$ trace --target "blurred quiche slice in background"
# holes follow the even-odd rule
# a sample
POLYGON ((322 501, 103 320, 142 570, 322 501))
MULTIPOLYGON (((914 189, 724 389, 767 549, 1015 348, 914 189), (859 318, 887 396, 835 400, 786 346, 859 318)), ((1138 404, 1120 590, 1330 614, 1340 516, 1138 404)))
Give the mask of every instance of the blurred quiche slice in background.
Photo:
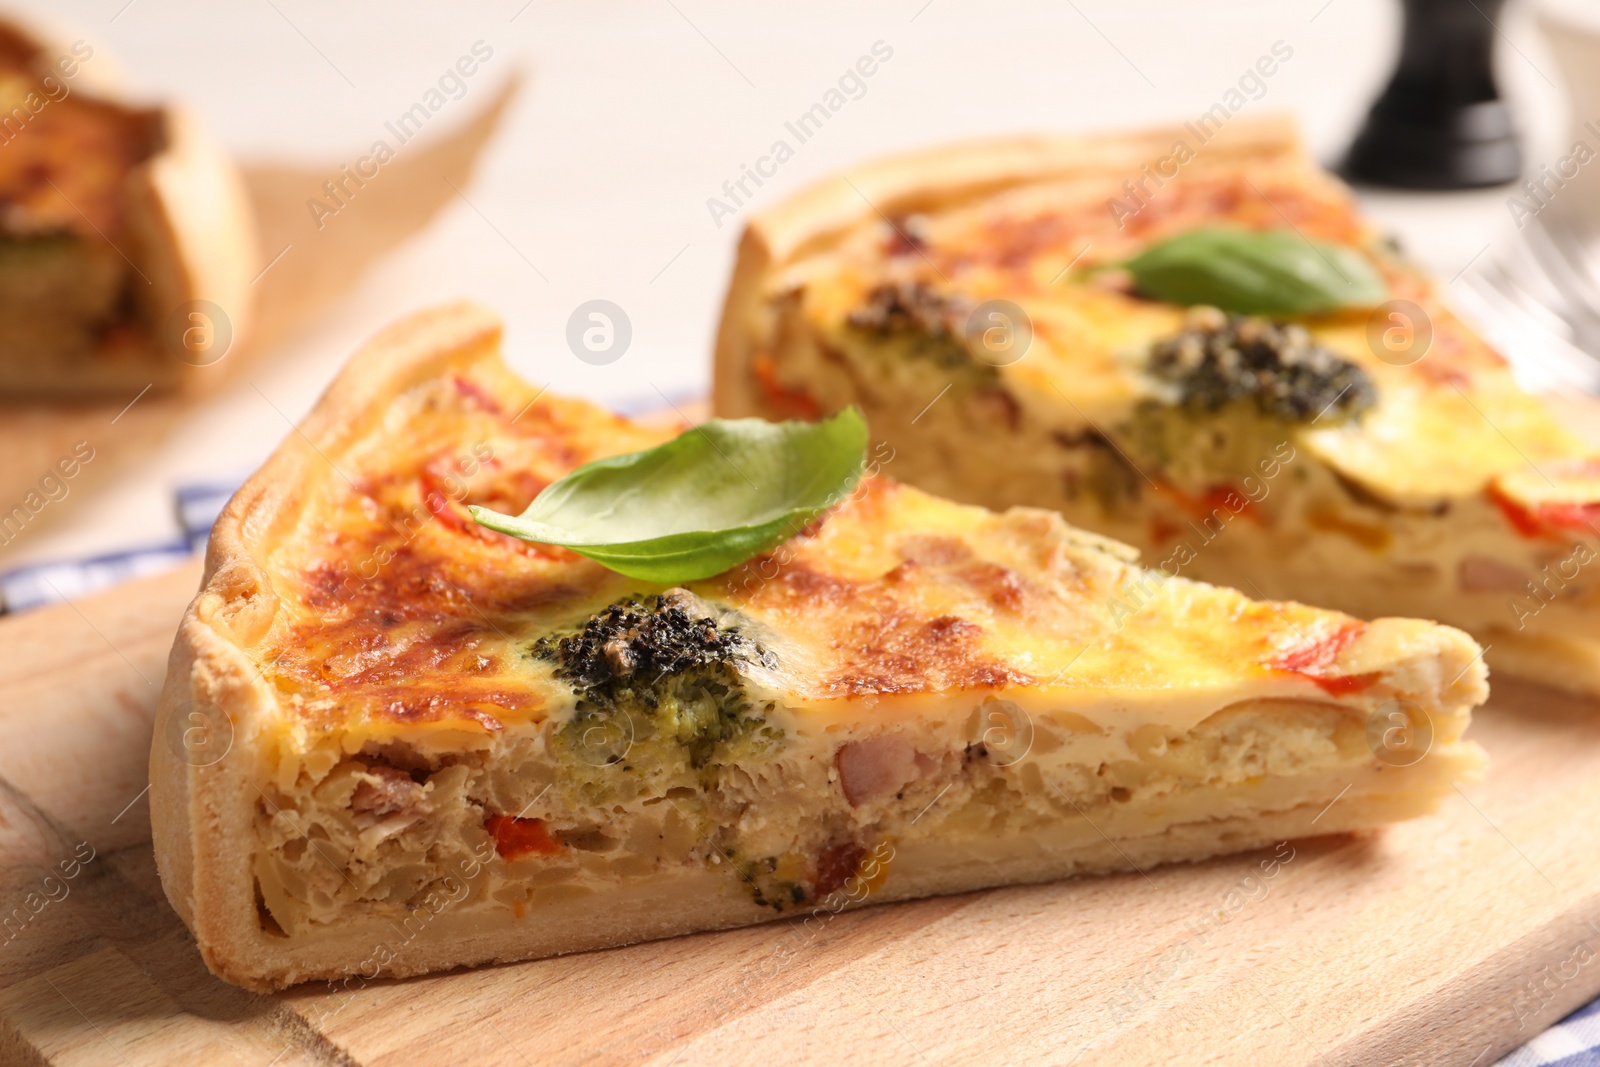
POLYGON ((956 146, 870 164, 805 190, 752 219, 742 240, 718 338, 714 413, 811 418, 856 403, 895 452, 885 472, 932 492, 984 507, 1039 506, 1139 548, 1148 567, 1370 617, 1394 614, 1438 619, 1474 633, 1497 669, 1570 690, 1600 695, 1600 453, 1561 426, 1542 402, 1519 387, 1508 364, 1448 310, 1439 288, 1359 215, 1349 191, 1309 162, 1288 124, 1235 122, 1222 131, 1194 126, 1099 137, 1015 139, 956 146))
POLYGON ((79 396, 175 387, 238 341, 250 323, 249 283, 257 265, 254 225, 243 186, 232 164, 191 115, 175 106, 148 107, 129 105, 107 90, 103 70, 111 63, 84 40, 59 45, 39 39, 17 24, 0 20, 0 396, 79 396))
POLYGON ((580 464, 661 444, 681 429, 646 426, 529 386, 503 366, 495 317, 469 304, 417 314, 380 334, 352 359, 308 418, 231 500, 212 533, 203 584, 176 638, 152 748, 152 828, 162 884, 216 974, 257 990, 346 975, 398 975, 578 950, 883 901, 1196 859, 1307 835, 1364 830, 1429 812, 1485 761, 1463 732, 1487 689, 1479 648, 1464 632, 1416 619, 1359 619, 1139 569, 1128 547, 1069 526, 1052 510, 959 505, 874 473, 796 536, 722 574, 673 586, 630 579, 565 549, 513 539, 471 521, 469 505, 514 514, 580 464))

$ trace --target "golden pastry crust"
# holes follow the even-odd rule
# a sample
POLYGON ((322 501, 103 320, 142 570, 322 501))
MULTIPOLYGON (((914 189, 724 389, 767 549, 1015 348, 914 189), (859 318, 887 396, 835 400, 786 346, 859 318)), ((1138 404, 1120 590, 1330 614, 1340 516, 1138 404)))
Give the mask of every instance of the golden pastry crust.
POLYGON ((521 543, 466 521, 467 502, 518 512, 546 484, 592 458, 653 445, 670 435, 528 387, 498 360, 499 323, 478 307, 461 304, 418 314, 377 335, 343 370, 311 414, 227 506, 212 532, 203 584, 177 635, 151 753, 152 821, 161 880, 216 974, 252 988, 423 971, 597 947, 835 907, 1207 856, 1309 833, 1364 829, 1431 811, 1452 780, 1477 774, 1483 756, 1461 733, 1487 689, 1477 647, 1459 631, 1407 619, 1358 620, 1140 571, 1126 548, 1027 508, 1000 515, 949 503, 878 476, 803 533, 731 572, 675 590, 633 581, 559 548, 521 543), (1402 706, 1428 719, 1432 747, 1419 759, 1384 759, 1370 725, 1402 706), (637 657, 661 654, 638 682, 656 695, 643 704, 575 678, 628 676, 637 657), (625 721, 628 745, 590 761, 583 744, 625 721), (653 619, 681 646, 649 644, 653 619), (597 627, 604 641, 564 643, 597 627), (1028 744, 998 758, 1025 727, 1028 744))

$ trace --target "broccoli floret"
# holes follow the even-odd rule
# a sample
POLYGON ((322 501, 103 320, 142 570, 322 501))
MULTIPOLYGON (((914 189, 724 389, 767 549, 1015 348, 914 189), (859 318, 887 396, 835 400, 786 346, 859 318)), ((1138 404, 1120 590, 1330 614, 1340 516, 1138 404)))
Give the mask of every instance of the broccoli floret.
POLYGON ((1191 411, 1213 413, 1237 401, 1251 402, 1262 416, 1296 424, 1326 418, 1332 423, 1356 417, 1375 405, 1378 396, 1365 369, 1314 343, 1307 331, 1300 325, 1274 322, 1254 316, 1226 315, 1214 308, 1199 307, 1191 309, 1182 332, 1154 344, 1149 361, 1149 372, 1158 379, 1176 387, 1179 405, 1191 411))
POLYGON ((555 676, 569 683, 578 699, 576 713, 566 729, 580 735, 597 723, 615 722, 619 714, 638 714, 648 725, 651 736, 674 740, 688 752, 690 765, 700 769, 714 760, 718 746, 743 736, 764 720, 747 696, 737 667, 746 663, 776 668, 776 657, 733 627, 722 627, 706 610, 706 605, 686 590, 672 589, 641 602, 633 599, 612 605, 590 618, 577 633, 541 638, 531 649, 532 656, 556 663, 555 676))

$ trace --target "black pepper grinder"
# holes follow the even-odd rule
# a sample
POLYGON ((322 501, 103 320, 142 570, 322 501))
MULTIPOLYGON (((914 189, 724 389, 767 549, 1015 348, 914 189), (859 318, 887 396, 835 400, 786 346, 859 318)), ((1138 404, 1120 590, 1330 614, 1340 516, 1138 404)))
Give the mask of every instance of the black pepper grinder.
POLYGON ((1492 69, 1495 23, 1505 0, 1403 0, 1404 30, 1399 66, 1349 151, 1342 171, 1355 182, 1415 189, 1458 189, 1502 184, 1515 180, 1522 171, 1522 154, 1508 108, 1500 97, 1492 69))

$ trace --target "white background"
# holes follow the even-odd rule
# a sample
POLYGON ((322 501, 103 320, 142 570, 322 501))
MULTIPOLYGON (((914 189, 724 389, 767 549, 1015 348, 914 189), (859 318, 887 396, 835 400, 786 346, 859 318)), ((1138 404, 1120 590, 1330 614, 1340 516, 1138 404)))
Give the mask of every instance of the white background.
MULTIPOLYGON (((5 565, 129 547, 172 536, 171 491, 177 484, 243 475, 287 432, 282 416, 303 414, 344 357, 377 327, 417 307, 469 295, 501 310, 508 322, 508 356, 527 377, 633 410, 704 392, 716 318, 742 216, 716 227, 705 204, 879 40, 894 49, 859 100, 852 100, 759 191, 758 207, 834 169, 879 153, 974 135, 1115 127, 1195 118, 1280 39, 1295 52, 1245 113, 1294 112, 1322 159, 1335 161, 1390 69, 1399 37, 1395 0, 1063 0, 1055 4, 909 0, 783 5, 677 0, 576 4, 520 0, 483 4, 319 3, 308 0, 59 0, 33 11, 96 48, 95 64, 113 61, 138 92, 187 99, 240 158, 328 166, 354 161, 405 110, 479 39, 495 50, 460 101, 447 104, 422 135, 433 139, 480 107, 516 65, 530 77, 466 194, 479 211, 460 201, 364 278, 346 301, 253 365, 248 376, 183 425, 140 471, 72 502, 5 557, 5 565), (598 296, 619 303, 633 320, 633 343, 621 361, 599 368, 580 363, 564 345, 565 322, 575 305, 598 296)), ((1449 279, 1507 225, 1506 190, 1454 195, 1363 197, 1418 257, 1449 279)), ((1560 157, 1568 118, 1559 77, 1532 12, 1515 3, 1499 20, 1501 84, 1515 105, 1533 164, 1560 157)))

